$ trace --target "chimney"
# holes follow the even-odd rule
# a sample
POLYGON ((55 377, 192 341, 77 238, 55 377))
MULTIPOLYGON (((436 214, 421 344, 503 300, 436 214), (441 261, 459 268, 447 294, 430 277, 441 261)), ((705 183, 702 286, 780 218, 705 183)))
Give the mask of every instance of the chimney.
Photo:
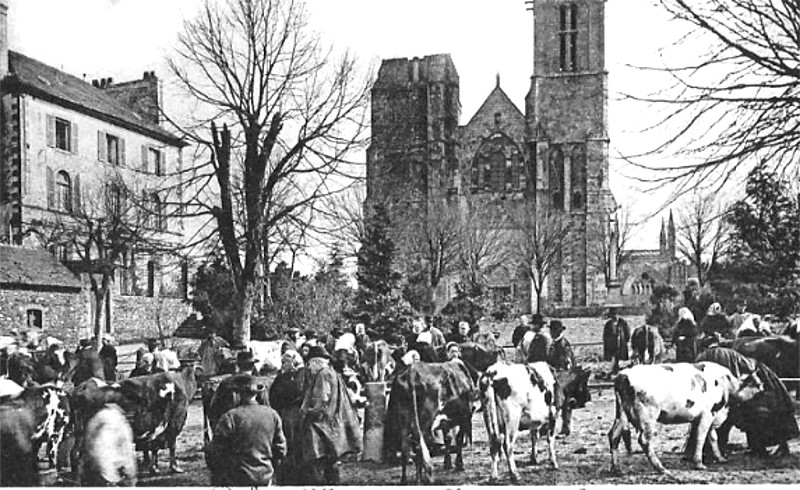
POLYGON ((8 49, 8 0, 0 0, 0 80, 4 78, 8 73, 9 68, 8 66, 9 62, 8 49))

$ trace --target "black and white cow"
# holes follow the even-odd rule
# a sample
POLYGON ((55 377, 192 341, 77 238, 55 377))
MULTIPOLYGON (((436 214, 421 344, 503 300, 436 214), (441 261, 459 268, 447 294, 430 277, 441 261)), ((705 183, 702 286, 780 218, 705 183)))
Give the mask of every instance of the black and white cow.
POLYGON ((20 396, 20 400, 30 409, 34 417, 35 429, 32 438, 34 449, 37 453, 42 444, 46 444, 46 450, 47 458, 50 468, 56 467, 59 446, 64 438, 66 429, 70 420, 70 406, 68 396, 62 389, 46 385, 44 386, 26 388, 20 396))
POLYGON ((549 366, 544 361, 530 364, 513 364, 497 363, 489 367, 479 381, 485 423, 489 437, 492 462, 491 478, 494 482, 498 477, 498 465, 501 448, 507 458, 510 476, 513 481, 519 481, 519 476, 514 457, 514 451, 519 430, 530 429, 532 447, 530 459, 533 464, 537 464, 536 445, 540 434, 546 436, 548 445, 550 462, 554 468, 558 468, 555 449, 555 430, 557 415, 556 389, 554 376, 549 366))
MULTIPOLYGON (((624 438, 627 449, 631 450, 628 421, 639 431, 639 442, 652 465, 663 474, 669 474, 658 458, 653 444, 658 424, 683 424, 692 423, 698 440, 703 441, 708 437, 715 458, 721 462, 725 461, 718 447, 716 430, 727 418, 730 404, 750 400, 763 389, 761 381, 755 375, 747 375, 740 379, 734 376, 726 367, 710 362, 701 362, 696 364, 684 363, 653 365, 637 365, 621 371, 615 379, 616 419, 608 434, 611 451, 611 471, 619 473, 619 461, 618 448, 620 440, 624 438)), ((705 469, 702 459, 702 444, 697 444, 692 457, 695 469, 705 469)))

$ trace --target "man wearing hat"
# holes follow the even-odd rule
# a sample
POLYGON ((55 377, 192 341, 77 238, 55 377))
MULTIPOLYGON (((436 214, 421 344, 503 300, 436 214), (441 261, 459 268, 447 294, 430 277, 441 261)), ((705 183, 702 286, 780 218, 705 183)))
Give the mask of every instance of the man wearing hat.
POLYGON ((257 360, 252 352, 248 351, 240 351, 237 355, 236 361, 237 369, 238 374, 250 374, 254 376, 259 375, 255 367, 257 360))
POLYGON ((548 362, 554 369, 561 370, 568 370, 575 366, 574 354, 570 343, 564 335, 566 328, 560 320, 551 320, 549 327, 550 333, 553 338, 548 357, 548 362))
POLYGON ((271 486, 275 467, 286 456, 287 446, 280 417, 273 408, 258 403, 257 396, 265 390, 265 386, 259 383, 251 376, 243 376, 234 388, 240 394, 241 400, 240 405, 224 413, 216 426, 213 439, 207 449, 207 462, 212 474, 212 486, 271 486))
POLYGON ((111 336, 107 334, 104 334, 102 340, 102 346, 98 354, 103 364, 104 368, 105 380, 109 382, 116 382, 116 369, 118 362, 118 358, 116 349, 113 344, 113 340, 111 336))
POLYGON ((346 454, 361 452, 362 448, 360 425, 358 417, 343 380, 330 364, 330 356, 322 345, 310 347, 306 368, 303 377, 304 393, 300 411, 301 417, 301 439, 302 461, 310 467, 308 485, 339 485, 339 459, 346 454))
POLYGON ((625 320, 618 316, 618 308, 622 305, 609 305, 607 316, 608 320, 605 324, 603 334, 604 356, 604 360, 612 361, 611 375, 615 375, 619 370, 619 360, 629 360, 629 354, 628 345, 631 333, 630 328, 625 320))
POLYGON ((730 329, 734 332, 737 332, 742 325, 753 315, 746 311, 747 307, 747 303, 746 299, 738 298, 735 302, 736 311, 731 315, 727 318, 730 325, 730 329))
POLYGON ((534 362, 547 362, 552 340, 549 333, 542 328, 546 323, 542 315, 537 313, 532 316, 532 323, 531 330, 523 336, 522 345, 522 349, 525 354, 525 362, 529 363, 534 362))

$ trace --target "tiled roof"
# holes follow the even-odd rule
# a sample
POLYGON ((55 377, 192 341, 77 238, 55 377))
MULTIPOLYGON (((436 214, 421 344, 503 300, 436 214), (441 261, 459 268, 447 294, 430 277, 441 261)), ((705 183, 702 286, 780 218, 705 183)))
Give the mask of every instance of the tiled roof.
POLYGON ((47 250, 31 249, 5 245, 0 245, 0 285, 7 285, 19 287, 50 287, 80 289, 82 285, 79 279, 62 264, 47 250))
POLYGON ((135 131, 141 132, 166 143, 181 144, 180 139, 168 131, 154 123, 100 89, 83 80, 14 51, 9 51, 9 68, 10 82, 19 84, 23 91, 45 98, 51 98, 53 102, 135 131))

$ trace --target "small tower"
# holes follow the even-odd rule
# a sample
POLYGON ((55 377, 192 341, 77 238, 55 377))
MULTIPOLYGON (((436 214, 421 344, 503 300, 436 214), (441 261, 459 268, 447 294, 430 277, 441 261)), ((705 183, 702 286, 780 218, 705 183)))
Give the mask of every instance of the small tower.
POLYGON ((674 259, 676 256, 676 232, 674 220, 672 210, 670 210, 668 222, 667 235, 667 249, 668 255, 670 259, 674 259))
POLYGON ((660 235, 659 242, 659 251, 661 255, 665 255, 668 253, 666 229, 664 218, 662 216, 661 225, 660 235))

